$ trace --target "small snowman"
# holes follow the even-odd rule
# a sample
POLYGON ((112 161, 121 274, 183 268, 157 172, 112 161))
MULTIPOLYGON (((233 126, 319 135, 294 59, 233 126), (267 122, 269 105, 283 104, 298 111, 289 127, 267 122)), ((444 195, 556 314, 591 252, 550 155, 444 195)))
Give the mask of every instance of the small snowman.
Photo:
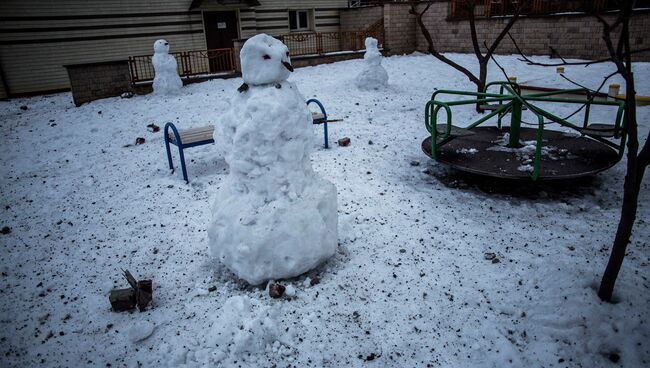
POLYGON ((159 39, 154 44, 154 55, 152 58, 152 62, 155 72, 155 77, 153 83, 153 90, 155 94, 166 95, 172 95, 180 93, 183 84, 178 74, 176 60, 174 56, 169 54, 169 44, 165 39, 159 39))
POLYGON ((369 37, 365 39, 366 51, 364 57, 364 67, 360 74, 357 77, 356 82, 359 89, 366 90, 374 90, 382 88, 386 86, 388 82, 388 74, 381 64, 382 60, 382 56, 378 48, 378 41, 374 38, 369 37))
POLYGON ((286 80, 293 70, 287 47, 280 41, 266 34, 259 34, 246 41, 241 51, 242 76, 244 81, 216 128, 215 139, 217 146, 223 147, 230 170, 217 192, 212 210, 212 220, 208 230, 211 254, 239 277, 254 285, 267 281, 297 276, 317 266, 335 253, 338 242, 337 191, 333 184, 317 175, 312 168, 310 158, 313 136, 311 115, 301 94, 295 84, 286 80))

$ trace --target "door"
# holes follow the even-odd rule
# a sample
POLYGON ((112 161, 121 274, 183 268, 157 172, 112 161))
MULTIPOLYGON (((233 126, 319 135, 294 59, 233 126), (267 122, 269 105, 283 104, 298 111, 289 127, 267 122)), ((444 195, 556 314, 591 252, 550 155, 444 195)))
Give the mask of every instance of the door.
MULTIPOLYGON (((239 38, 239 29, 236 11, 220 11, 218 12, 203 12, 203 18, 207 48, 209 50, 229 48, 233 49, 233 40, 239 38)), ((220 52, 208 51, 208 57, 210 68, 210 72, 215 72, 231 70, 233 69, 231 54, 224 51, 220 52)))

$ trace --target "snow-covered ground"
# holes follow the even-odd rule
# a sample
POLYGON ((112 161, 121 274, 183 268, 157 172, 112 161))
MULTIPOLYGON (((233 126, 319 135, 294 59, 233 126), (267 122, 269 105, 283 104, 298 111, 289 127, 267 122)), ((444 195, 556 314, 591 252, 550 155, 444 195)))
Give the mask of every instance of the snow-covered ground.
MULTIPOLYGON (((624 162, 584 185, 513 195, 499 189, 496 195, 441 168, 421 153, 420 141, 427 136, 423 122, 424 105, 435 88, 475 89, 463 76, 427 55, 387 57, 383 63, 391 78, 387 91, 357 91, 353 80, 363 67, 361 60, 298 69, 292 76, 306 98, 317 97, 327 105, 329 116, 346 120, 330 125, 330 140, 350 136, 351 146, 322 149, 322 129, 314 126, 313 168, 338 187, 340 248, 333 258, 310 274, 282 282, 293 296, 272 300, 264 288, 249 287, 209 259, 207 233, 211 203, 229 168, 212 145, 186 150, 191 185, 184 184, 179 171, 169 174, 161 132, 150 133, 145 126, 171 121, 184 128, 216 124, 242 79, 218 80, 187 86, 180 97, 137 96, 131 99, 112 98, 74 107, 69 93, 0 102, 1 162, 1 224, 12 228, 11 234, 0 235, 0 366, 76 366, 375 367, 589 367, 612 366, 641 367, 650 365, 650 280, 649 179, 644 180, 635 232, 616 289, 617 304, 600 303, 594 291, 608 258, 621 204, 624 162), (145 312, 111 313, 107 295, 110 289, 127 287, 120 270, 129 269, 136 277, 154 279, 154 306, 145 312), (126 147, 138 137, 146 138, 146 144, 126 147)), ((508 55, 497 58, 522 82, 553 87, 572 87, 550 68, 529 67, 508 55)), ((589 67, 566 67, 567 76, 594 88, 612 67, 602 64, 589 67)), ((638 93, 650 95, 650 64, 637 64, 638 93)), ((650 107, 638 107, 643 138, 650 128, 650 107)), ((470 107, 456 114, 459 126, 476 116, 470 107)), ((472 55, 449 55, 476 70, 472 55)), ((559 115, 568 115, 575 107, 553 107, 559 115)), ((495 66, 490 67, 490 78, 503 79, 495 66)), ((607 119, 611 114, 596 108, 593 113, 607 119)))

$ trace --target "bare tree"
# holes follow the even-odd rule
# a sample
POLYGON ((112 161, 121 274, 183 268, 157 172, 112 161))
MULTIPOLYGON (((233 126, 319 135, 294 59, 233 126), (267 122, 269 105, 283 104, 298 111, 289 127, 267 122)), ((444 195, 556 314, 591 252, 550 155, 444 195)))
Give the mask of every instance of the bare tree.
POLYGON ((624 133, 627 137, 627 162, 621 213, 609 260, 601 281, 598 294, 602 300, 611 302, 615 283, 622 265, 632 233, 637 214, 639 195, 642 181, 646 170, 650 162, 650 134, 646 139, 640 150, 636 110, 636 101, 635 80, 632 68, 632 56, 641 52, 648 52, 648 48, 637 50, 631 49, 629 28, 631 16, 635 5, 635 0, 621 0, 616 18, 610 22, 600 13, 591 13, 601 24, 603 28, 602 38, 606 46, 609 57, 593 61, 583 62, 568 62, 560 56, 560 61, 556 63, 545 63, 535 62, 526 57, 513 39, 514 44, 524 61, 531 65, 549 66, 568 65, 589 65, 597 63, 610 62, 616 66, 616 72, 606 76, 600 88, 604 85, 605 81, 615 74, 620 74, 625 81, 625 114, 624 133))
MULTIPOLYGON (((422 11, 417 10, 418 1, 411 4, 410 13, 416 16, 417 23, 427 43, 427 51, 436 58, 464 74, 477 88, 477 92, 482 92, 486 84, 488 63, 501 42, 519 18, 522 9, 528 6, 529 0, 524 0, 516 3, 514 14, 508 20, 505 26, 489 46, 484 40, 485 50, 481 50, 476 27, 476 18, 475 13, 477 2, 476 0, 463 0, 460 4, 462 7, 463 11, 467 13, 473 50, 479 64, 479 72, 478 77, 468 69, 448 58, 439 51, 431 34, 424 23, 423 18, 431 6, 431 1, 426 5, 422 11)), ((479 104, 477 104, 477 111, 481 111, 479 104)))

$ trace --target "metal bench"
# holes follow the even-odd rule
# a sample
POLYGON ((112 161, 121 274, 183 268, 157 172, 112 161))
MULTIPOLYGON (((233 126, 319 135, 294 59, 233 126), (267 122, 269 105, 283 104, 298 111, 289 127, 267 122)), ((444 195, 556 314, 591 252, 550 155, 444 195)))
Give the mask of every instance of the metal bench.
POLYGON ((170 144, 176 145, 179 149, 181 166, 184 180, 189 183, 184 155, 184 149, 197 146, 214 143, 215 142, 213 137, 214 131, 214 126, 207 126, 182 130, 178 130, 173 123, 166 123, 164 130, 164 136, 169 168, 174 171, 174 168, 171 155, 170 144))

